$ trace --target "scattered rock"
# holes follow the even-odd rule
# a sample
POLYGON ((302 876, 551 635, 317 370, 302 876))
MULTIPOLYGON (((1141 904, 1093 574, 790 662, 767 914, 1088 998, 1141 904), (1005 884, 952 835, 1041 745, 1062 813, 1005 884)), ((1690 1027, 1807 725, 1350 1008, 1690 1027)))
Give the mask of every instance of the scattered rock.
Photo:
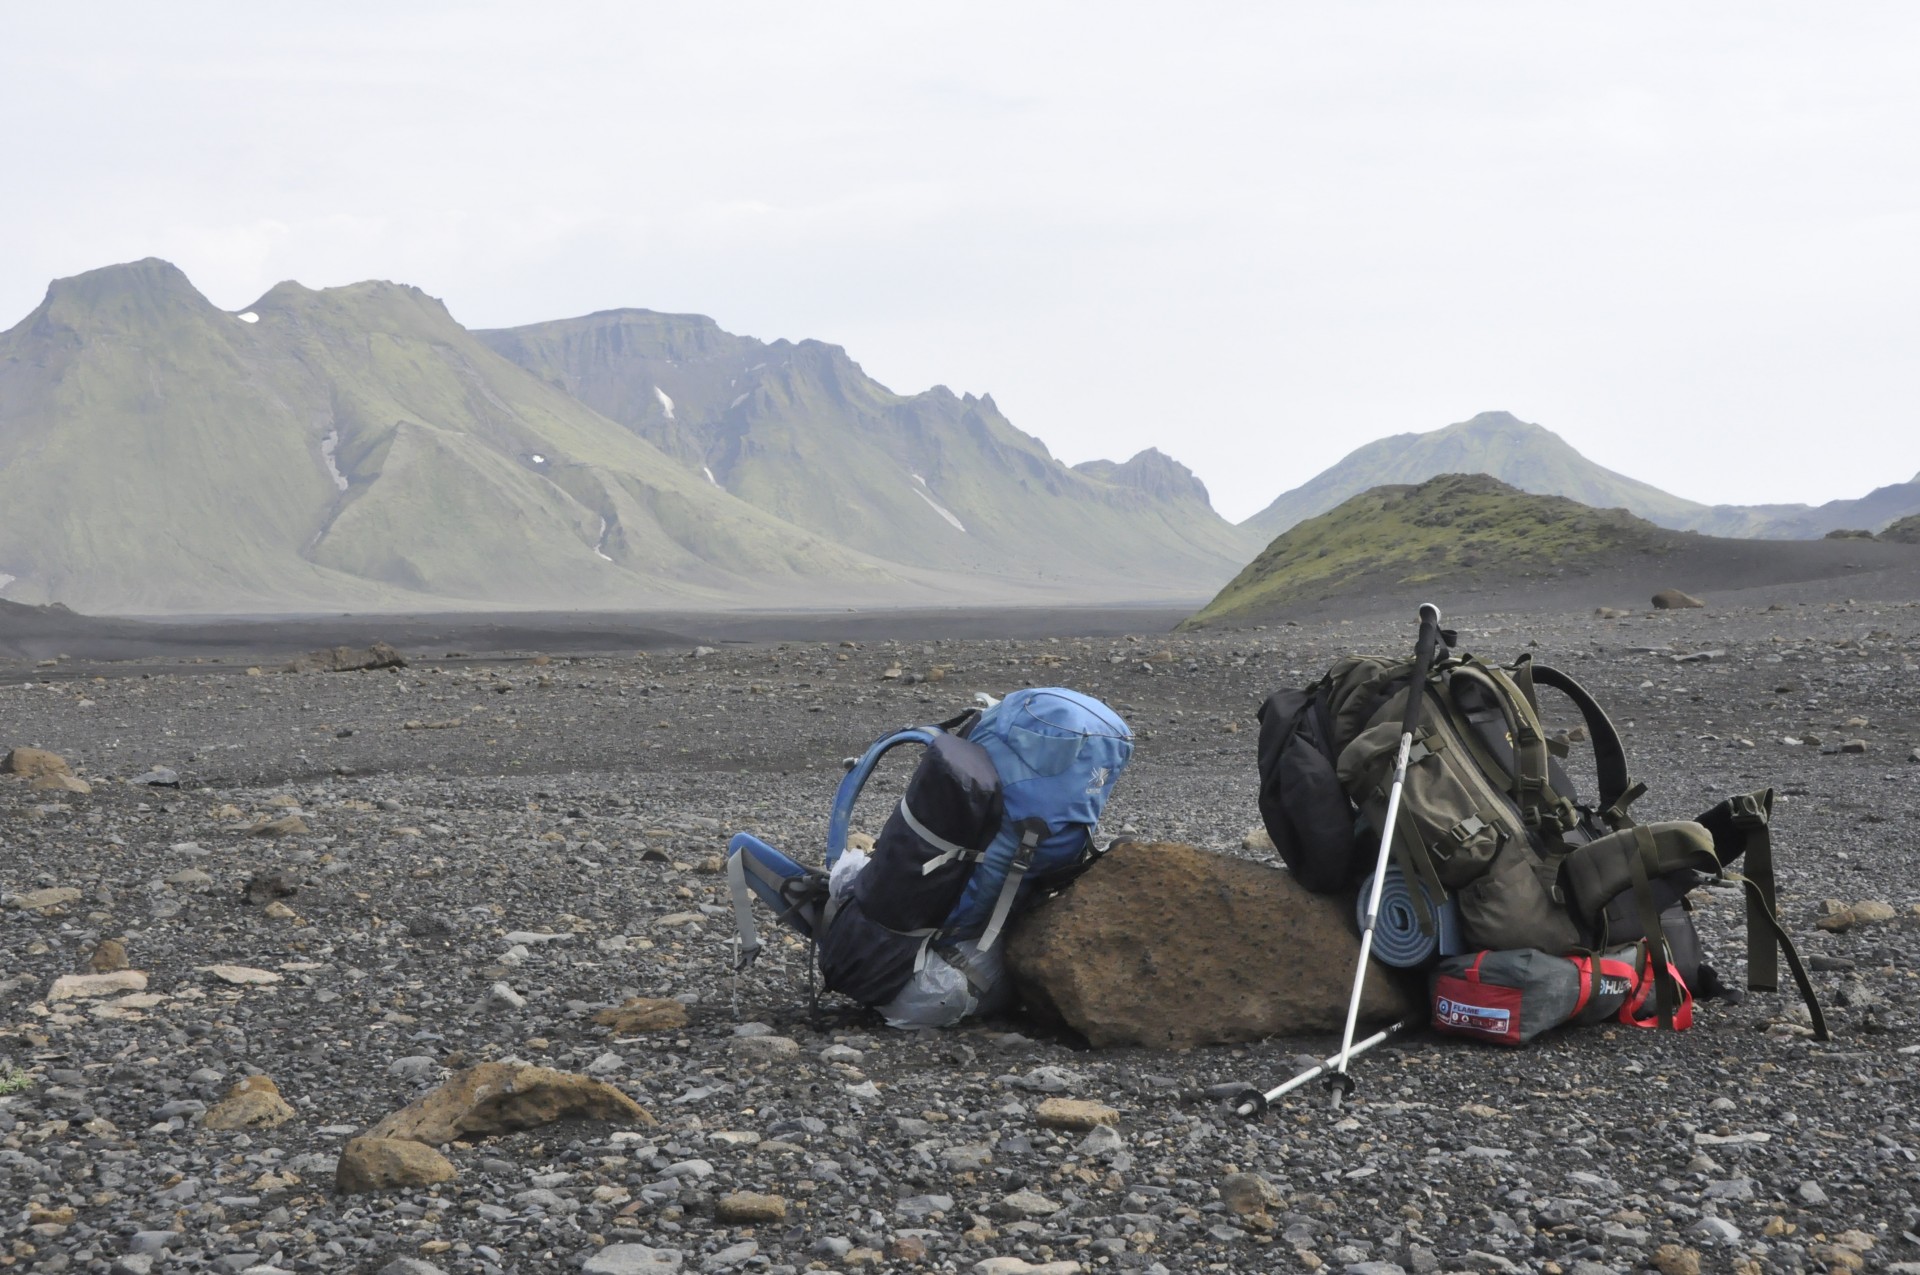
POLYGON ((1015 1256, 999 1256, 978 1261, 971 1269, 971 1275, 1078 1275, 1084 1269, 1078 1261, 1063 1260, 1034 1264, 1015 1256))
POLYGON ((1060 1205, 1029 1189, 1023 1189, 1004 1196, 994 1208, 1000 1216, 1012 1218, 1028 1218, 1049 1216, 1060 1209, 1060 1205))
POLYGON ((1271 854, 1277 853, 1277 849, 1267 829, 1263 826, 1255 826, 1244 834, 1241 841, 1242 849, 1252 853, 1271 854))
POLYGON ((15 908, 24 911, 39 911, 67 905, 78 901, 82 896, 80 890, 72 887, 52 887, 14 895, 11 901, 15 908))
POLYGON ((247 1077, 232 1087, 222 1100, 209 1109, 202 1122, 205 1128, 224 1131, 274 1128, 294 1118, 295 1112, 282 1096, 275 1082, 263 1073, 247 1077))
POLYGON ((279 973, 252 967, 228 964, 218 964, 199 968, 203 971, 218 981, 235 986, 267 986, 280 983, 283 977, 279 973))
MULTIPOLYGON (((1123 843, 1115 847, 1061 895, 1019 919, 1008 942, 1007 965, 1028 1004, 1056 1017, 1097 1047, 1140 1045, 1178 1048, 1338 1030, 1343 1025, 1358 948, 1349 907, 1339 898, 1310 894, 1285 870, 1180 844, 1123 843)), ((1364 983, 1361 1019, 1372 1023, 1399 1019, 1413 1008, 1406 994, 1376 965, 1364 983)))
POLYGON ((1677 589, 1668 588, 1660 591, 1653 595, 1652 600, 1653 607, 1660 610, 1702 608, 1705 604, 1700 600, 1677 589))
POLYGON ((307 834, 310 830, 308 826, 298 814, 289 814, 277 819, 258 821, 246 829, 247 835, 266 838, 279 838, 307 834))
POLYGON ((407 1139, 439 1146, 466 1137, 495 1135, 539 1126, 561 1119, 588 1119, 655 1126, 655 1118, 621 1091, 602 1081, 549 1068, 492 1061, 461 1071, 438 1088, 378 1122, 368 1135, 378 1139, 407 1139))
POLYGON ((683 1256, 681 1250, 657 1248, 639 1244, 619 1244, 606 1247, 589 1257, 581 1269, 584 1275, 671 1275, 682 1270, 683 1256))
POLYGON ((1660 1246, 1653 1255, 1653 1266, 1663 1275, 1701 1275, 1701 1256, 1698 1251, 1675 1244, 1668 1243, 1660 1246))
POLYGON ((617 1007, 601 1010, 592 1017, 595 1024, 611 1028, 615 1036, 631 1036, 648 1032, 676 1030, 687 1026, 689 1019, 688 1008, 677 1000, 633 997, 617 1007))
POLYGON ((1219 1183, 1221 1198, 1229 1211, 1240 1216, 1269 1213, 1285 1203, 1285 1195, 1260 1174, 1242 1172, 1227 1175, 1219 1183))
POLYGON ((770 1062, 797 1057, 801 1051, 799 1043, 791 1038, 774 1035, 758 1035, 747 1037, 736 1037, 729 1044, 735 1056, 746 1061, 770 1062))
POLYGON ((277 872, 260 872, 250 875, 243 888, 243 896, 247 903, 256 906, 264 905, 276 900, 295 896, 300 888, 298 883, 284 873, 277 872))
POLYGON ((14 748, 0 762, 0 774, 13 774, 29 780, 55 776, 68 776, 73 773, 65 758, 56 753, 36 748, 14 748))
POLYGON ((1896 909, 1886 902, 1875 900, 1861 900, 1852 904, 1849 910, 1855 924, 1874 924, 1892 921, 1897 915, 1896 909))
POLYGON ((50 1003, 73 999, 93 999, 125 992, 144 991, 149 979, 145 972, 123 968, 118 970, 98 973, 64 975, 54 980, 46 998, 50 1003))
POLYGON ((354 648, 337 646, 298 657, 284 666, 282 671, 291 673, 367 671, 408 666, 404 655, 387 643, 376 640, 369 648, 354 648))
POLYGON ((456 1174, 453 1164, 433 1148, 417 1141, 366 1136, 352 1138, 342 1150, 336 1170, 335 1187, 340 1194, 357 1194, 431 1185, 453 1180, 456 1174))
POLYGON ((88 963, 90 970, 96 973, 108 973, 129 969, 129 960, 124 946, 118 939, 106 938, 98 943, 89 957, 88 963))
POLYGON ((751 1224, 783 1221, 787 1215, 787 1201, 779 1196, 740 1190, 723 1196, 715 1202, 715 1220, 729 1224, 751 1224))
POLYGON ((1046 1127, 1083 1131, 1090 1130, 1098 1126, 1111 1126, 1117 1124, 1120 1115, 1116 1109, 1097 1102, 1055 1097, 1044 1100, 1034 1112, 1038 1123, 1046 1127))
POLYGON ((130 779, 128 783, 158 787, 179 787, 180 781, 177 771, 167 767, 156 767, 130 779))

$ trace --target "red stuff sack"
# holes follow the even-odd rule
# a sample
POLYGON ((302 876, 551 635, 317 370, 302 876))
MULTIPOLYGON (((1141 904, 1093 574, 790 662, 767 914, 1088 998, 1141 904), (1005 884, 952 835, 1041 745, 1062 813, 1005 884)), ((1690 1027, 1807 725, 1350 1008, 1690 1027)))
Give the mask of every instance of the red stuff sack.
MULTIPOLYGON (((1530 949, 1480 952, 1442 959, 1431 975, 1432 1025, 1440 1032, 1512 1046, 1523 1045, 1543 1032, 1567 1022, 1594 1023, 1613 1017, 1635 1027, 1658 1027, 1658 1015, 1649 1008, 1656 985, 1643 943, 1595 957, 1561 957, 1530 949)), ((1673 1018, 1676 1031, 1692 1025, 1691 998, 1677 971, 1672 971, 1682 1000, 1673 1018)))

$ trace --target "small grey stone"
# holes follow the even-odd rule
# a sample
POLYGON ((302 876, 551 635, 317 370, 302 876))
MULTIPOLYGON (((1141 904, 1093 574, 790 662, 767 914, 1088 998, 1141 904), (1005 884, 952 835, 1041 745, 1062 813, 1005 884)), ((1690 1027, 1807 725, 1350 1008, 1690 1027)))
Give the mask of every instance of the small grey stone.
POLYGON ((397 1078, 414 1081, 422 1081, 436 1074, 439 1069, 439 1062, 429 1055, 414 1055, 398 1058, 389 1063, 387 1070, 389 1075, 397 1078))
POLYGON ((1741 1237, 1741 1233, 1735 1225, 1723 1218, 1717 1217, 1704 1217, 1689 1228, 1689 1232, 1716 1243, 1729 1244, 1736 1243, 1741 1237))
POLYGON ((911 1197, 898 1202, 895 1209, 901 1216, 915 1223, 922 1222, 935 1213, 950 1213, 954 1207, 953 1197, 945 1195, 929 1194, 911 1197))
POLYGON ((1076 1148, 1078 1154, 1091 1158, 1105 1158, 1123 1150, 1124 1141, 1118 1131, 1107 1125, 1097 1125, 1087 1133, 1076 1148))
POLYGON ((412 1257, 398 1257, 379 1269, 378 1275, 446 1275, 442 1269, 424 1260, 412 1257))
POLYGON ((616 1244, 602 1249, 588 1258, 582 1268, 583 1275, 670 1275, 681 1270, 683 1263, 683 1253, 676 1249, 658 1249, 639 1244, 616 1244))
POLYGON ((1818 1207, 1826 1205, 1829 1201, 1827 1193, 1813 1180, 1804 1180, 1796 1187, 1795 1195, 1803 1205, 1810 1207, 1818 1207))
POLYGON ((1704 1199, 1743 1202, 1754 1200, 1753 1179, 1737 1178, 1710 1182, 1703 1193, 1704 1199))
POLYGON ((948 1169, 955 1172, 976 1172, 986 1168, 992 1163, 992 1151, 987 1145, 969 1145, 948 1147, 941 1155, 948 1169))
POLYGON ((749 1239, 734 1244, 722 1249, 703 1260, 702 1271, 715 1272, 739 1265, 758 1254, 758 1243, 749 1239))

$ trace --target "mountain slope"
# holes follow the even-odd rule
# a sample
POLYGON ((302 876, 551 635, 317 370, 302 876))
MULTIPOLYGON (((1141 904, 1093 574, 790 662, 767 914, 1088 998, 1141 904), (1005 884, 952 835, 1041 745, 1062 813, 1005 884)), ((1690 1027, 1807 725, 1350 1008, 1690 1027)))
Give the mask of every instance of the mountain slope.
POLYGON ((434 607, 467 604, 562 607, 719 603, 743 594, 810 598, 824 581, 867 595, 902 589, 932 598, 933 582, 782 523, 705 483, 650 445, 491 353, 420 290, 375 282, 322 291, 280 284, 241 317, 214 308, 171 264, 151 259, 54 282, 41 306, 0 338, 0 571, 9 597, 24 601, 55 599, 98 612, 434 607))
POLYGON ((1735 538, 1816 539, 1838 528, 1876 529, 1904 515, 1920 512, 1920 480, 1883 487, 1862 498, 1811 506, 1800 504, 1710 506, 1689 501, 1595 464, 1551 431, 1503 412, 1483 412, 1469 420, 1425 433, 1395 435, 1366 444, 1304 484, 1290 490, 1240 526, 1264 542, 1304 520, 1330 510, 1350 496, 1377 486, 1423 482, 1442 473, 1483 473, 1530 493, 1563 496, 1597 508, 1622 508, 1664 527, 1735 538))
POLYGON ((1563 496, 1597 508, 1621 507, 1661 525, 1683 526, 1709 509, 1593 463, 1551 431, 1495 410, 1432 432, 1395 435, 1366 444, 1311 480, 1282 494, 1269 506, 1240 525, 1266 541, 1308 518, 1328 511, 1357 493, 1383 485, 1421 483, 1443 473, 1484 473, 1528 493, 1563 496))
POLYGON ((705 317, 621 310, 477 335, 495 350, 633 431, 730 493, 793 523, 866 552, 921 567, 1065 582, 1105 581, 1118 588, 1205 589, 1230 575, 1252 546, 1246 535, 1213 512, 1203 487, 1186 468, 1150 449, 1122 464, 1097 461, 1071 469, 1006 420, 990 397, 957 396, 943 386, 915 395, 898 395, 867 376, 840 348, 814 341, 768 343, 727 333, 705 317))
POLYGON ((1744 506, 1716 506, 1684 523, 1686 527, 1714 535, 1753 536, 1774 539, 1815 539, 1837 529, 1878 530, 1903 518, 1920 514, 1920 474, 1912 481, 1879 487, 1864 497, 1827 502, 1821 505, 1791 504, 1744 506))
POLYGON ((1421 585, 1459 591, 1484 578, 1517 587, 1631 555, 1662 555, 1691 538, 1662 528, 1619 509, 1595 509, 1561 497, 1532 495, 1483 474, 1448 474, 1418 484, 1377 487, 1348 499, 1334 510, 1297 524, 1280 535, 1186 625, 1255 622, 1319 600, 1421 585))

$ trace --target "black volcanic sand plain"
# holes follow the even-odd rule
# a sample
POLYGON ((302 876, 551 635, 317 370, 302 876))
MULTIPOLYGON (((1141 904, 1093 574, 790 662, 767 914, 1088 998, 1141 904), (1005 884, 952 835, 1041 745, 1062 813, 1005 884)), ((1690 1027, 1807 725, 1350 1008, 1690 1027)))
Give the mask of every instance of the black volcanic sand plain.
MULTIPOLYGON (((887 728, 947 717, 977 692, 1062 683, 1106 698, 1139 732, 1106 831, 1239 853, 1255 823, 1254 709, 1348 651, 1404 652, 1409 617, 1338 618, 1194 635, 890 638, 808 627, 802 640, 498 661, 419 648, 415 667, 381 673, 283 674, 235 660, 0 665, 0 743, 57 750, 94 789, 56 796, 0 779, 0 891, 76 888, 79 899, 45 914, 0 904, 0 1160, 0 1265, 34 1271, 376 1271, 568 1271, 614 1244, 672 1251, 646 1270, 1021 1270, 996 1256, 1104 1270, 1610 1271, 1920 1270, 1920 959, 1920 763, 1920 608, 1913 602, 1795 600, 1790 591, 1706 609, 1598 619, 1589 611, 1450 613, 1472 651, 1567 665, 1611 706, 1649 793, 1636 815, 1686 818, 1733 792, 1775 786, 1784 916, 1817 968, 1835 1039, 1815 1044, 1790 993, 1703 1004, 1693 1031, 1561 1030, 1515 1052, 1418 1035, 1362 1058, 1355 1100, 1336 1115, 1313 1086, 1251 1123, 1189 1094, 1224 1081, 1275 1083, 1336 1042, 1320 1036, 1177 1052, 1089 1050, 1020 1019, 903 1033, 834 996, 807 1012, 804 947, 785 941, 736 980, 720 854, 742 828, 817 861, 840 762, 887 728), (350 1197, 331 1190, 343 1142, 467 1063, 525 1059, 611 1080, 659 1116, 657 1130, 572 1122, 451 1149, 459 1178, 438 1187, 350 1197), (78 971, 100 938, 118 936, 151 983, 143 1002, 47 1002, 53 979, 78 971), (271 1131, 209 1132, 198 1113, 254 1070, 272 1076, 297 1116, 271 1131), (632 995, 681 998, 693 1015, 685 1030, 614 1040, 591 1015, 632 995), (1034 1109, 1050 1091, 1118 1108, 1118 1141, 1041 1128, 1034 1109), (1225 1208, 1219 1186, 1233 1172, 1264 1174, 1279 1195, 1265 1228, 1225 1208), (714 1221, 715 1199, 742 1188, 784 1198, 786 1220, 743 1227, 714 1221), (1812 923, 1823 899, 1889 903, 1895 919, 1826 934, 1812 923), (277 872, 297 887, 280 919, 242 897, 248 879, 277 872), (753 1062, 734 1042, 756 1023, 799 1046, 790 1059, 753 1062), (274 985, 226 987, 202 971, 225 962, 279 974, 274 985), (244 830, 294 810, 311 831, 272 841, 244 830), (156 764, 178 771, 178 789, 126 782, 156 764), (524 1005, 489 999, 506 982, 524 1005)), ((1739 981, 1738 891, 1703 890, 1698 918, 1717 964, 1739 981)), ((900 776, 892 772, 860 822, 876 825, 900 776)))

